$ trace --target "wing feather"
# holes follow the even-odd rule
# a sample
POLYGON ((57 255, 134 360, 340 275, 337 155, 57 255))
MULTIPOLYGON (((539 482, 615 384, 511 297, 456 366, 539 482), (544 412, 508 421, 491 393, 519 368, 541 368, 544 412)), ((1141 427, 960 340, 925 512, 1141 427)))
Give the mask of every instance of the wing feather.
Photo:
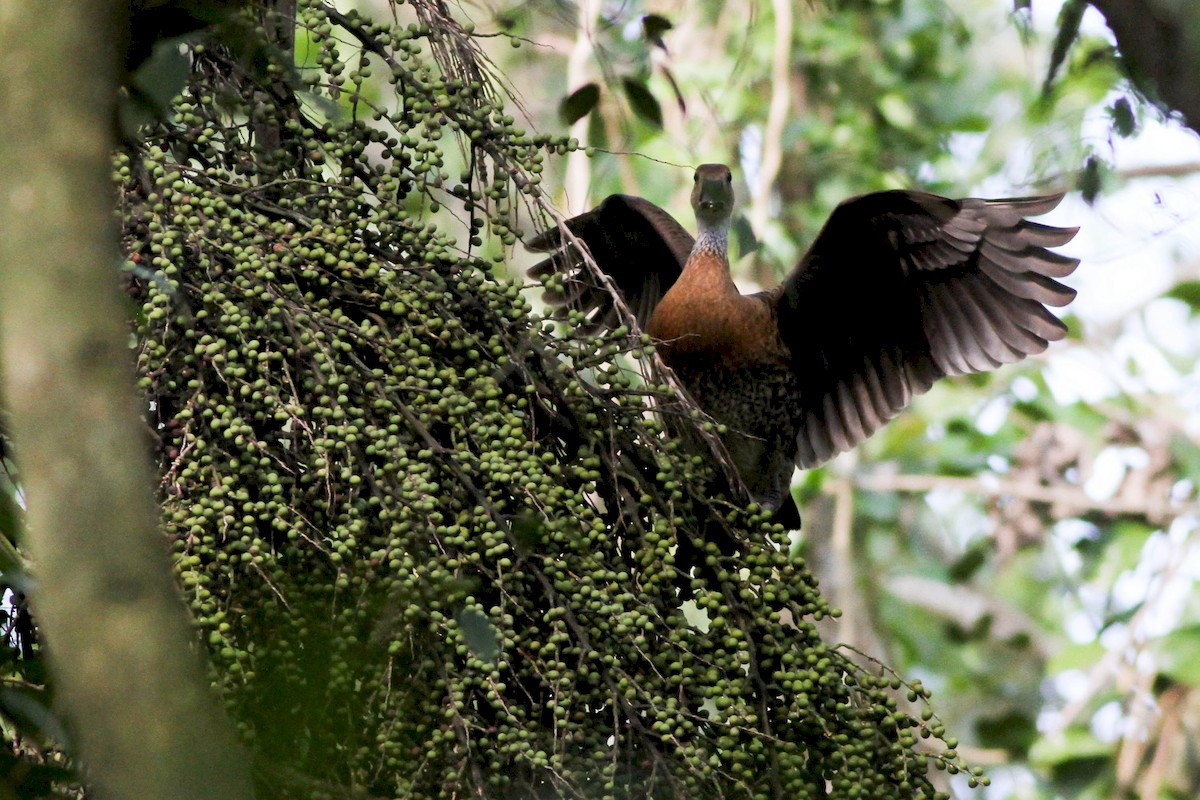
MULTIPOLYGON (((1000 364, 1016 362, 1035 351, 1028 348, 1038 348, 1039 341, 1031 338, 1027 332, 1006 315, 999 313, 996 294, 993 285, 984 281, 977 275, 972 279, 963 281, 964 301, 968 304, 977 330, 987 331, 988 337, 988 354, 1000 364)), ((1044 350, 1044 341, 1040 343, 1044 350)))
MULTIPOLYGON (((565 221, 565 227, 586 246, 600 270, 609 277, 640 326, 644 329, 656 305, 680 274, 693 245, 693 237, 666 211, 644 199, 627 195, 612 195, 590 211, 565 221)), ((613 300, 607 289, 588 268, 583 256, 558 226, 527 240, 524 244, 529 251, 549 253, 549 257, 528 268, 528 276, 547 282, 542 299, 562 318, 572 309, 585 314, 584 331, 616 327, 620 322, 613 300), (551 278, 556 275, 561 277, 561 289, 551 278)))
POLYGON ((1038 275, 1055 278, 1065 277, 1073 272, 1078 263, 1077 259, 1069 258, 1037 248, 1007 249, 987 239, 980 244, 980 253, 983 259, 994 265, 1018 274, 1022 274, 1029 270, 1032 262, 1036 264, 1038 275))
POLYGON ((1075 291, 1040 273, 1029 271, 1019 273, 1005 268, 988 259, 980 258, 978 262, 979 269, 1011 295, 1032 300, 1042 304, 1057 307, 1062 307, 1068 304, 1074 299, 1075 291))
POLYGON ((1072 274, 1079 261, 1047 250, 1068 243, 1077 231, 1030 222, 1024 218, 1046 213, 1060 202, 1062 195, 994 201, 978 199, 955 201, 920 192, 892 191, 862 196, 839 205, 800 264, 773 294, 779 332, 800 387, 797 465, 808 468, 868 437, 941 377, 989 370, 1043 351, 1049 342, 1065 337, 1067 327, 1045 308, 1069 304, 1076 292, 1056 280, 1072 274))
POLYGON ((846 380, 838 383, 837 406, 842 418, 843 427, 846 432, 849 441, 861 441, 869 435, 868 428, 864 423, 865 412, 862 408, 861 403, 862 395, 853 391, 853 385, 856 381, 854 376, 849 376, 846 380))

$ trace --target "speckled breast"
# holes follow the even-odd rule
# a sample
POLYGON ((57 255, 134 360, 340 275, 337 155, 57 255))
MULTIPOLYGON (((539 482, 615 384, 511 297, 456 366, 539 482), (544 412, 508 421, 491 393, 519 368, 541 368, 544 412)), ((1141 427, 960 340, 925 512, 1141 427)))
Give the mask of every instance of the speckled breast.
POLYGON ((796 439, 800 422, 797 394, 799 390, 795 375, 785 367, 730 368, 712 364, 702 365, 684 363, 674 365, 675 372, 700 408, 727 428, 723 441, 752 497, 761 499, 790 474, 797 450, 796 439))

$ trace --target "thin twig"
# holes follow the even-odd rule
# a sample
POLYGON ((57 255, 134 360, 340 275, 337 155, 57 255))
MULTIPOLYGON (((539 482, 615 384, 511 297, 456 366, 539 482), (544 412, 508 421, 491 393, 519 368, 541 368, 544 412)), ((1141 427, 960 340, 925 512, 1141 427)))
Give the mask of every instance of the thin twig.
POLYGON ((1160 520, 1171 519, 1190 514, 1200 514, 1200 504, 1172 502, 1167 496, 1160 499, 1148 498, 1143 501, 1131 501, 1118 497, 1102 500, 1093 499, 1079 486, 1049 486, 989 476, 982 478, 968 478, 951 476, 904 474, 867 474, 854 477, 855 486, 866 491, 923 493, 941 489, 949 489, 992 497, 1011 497, 1053 505, 1073 513, 1093 511, 1109 514, 1133 514, 1160 520))

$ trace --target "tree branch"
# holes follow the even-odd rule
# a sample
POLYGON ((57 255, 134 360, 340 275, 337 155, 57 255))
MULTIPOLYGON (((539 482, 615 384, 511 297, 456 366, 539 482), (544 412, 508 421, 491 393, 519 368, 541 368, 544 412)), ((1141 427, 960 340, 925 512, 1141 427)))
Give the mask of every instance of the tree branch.
POLYGON ((1164 177, 1174 178, 1189 176, 1200 172, 1200 162, 1182 162, 1173 164, 1149 165, 1121 169, 1117 171, 1118 177, 1128 180, 1145 178, 1164 177))
POLYGON ((1088 496, 1080 486, 1047 486, 1002 479, 969 478, 934 475, 859 475, 855 480, 856 487, 870 491, 883 492, 927 492, 937 489, 951 489, 993 497, 1009 496, 1031 501, 1047 503, 1059 509, 1058 515, 1065 516, 1091 511, 1112 514, 1135 514, 1158 520, 1175 518, 1189 513, 1200 513, 1200 504, 1174 503, 1167 497, 1151 498, 1136 502, 1117 497, 1099 501, 1088 496))
POLYGON ((775 181, 782 163, 782 138, 790 107, 790 87, 793 22, 792 8, 790 0, 773 0, 772 4, 775 20, 775 37, 772 63, 771 84, 772 88, 767 120, 763 133, 762 158, 755 187, 751 187, 752 195, 750 214, 750 224, 757 237, 762 237, 770 217, 770 200, 775 181))

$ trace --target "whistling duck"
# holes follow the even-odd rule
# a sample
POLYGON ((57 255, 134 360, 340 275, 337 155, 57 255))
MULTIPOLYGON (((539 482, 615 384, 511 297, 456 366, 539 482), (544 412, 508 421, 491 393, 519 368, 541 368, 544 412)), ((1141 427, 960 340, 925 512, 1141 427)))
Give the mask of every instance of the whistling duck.
MULTIPOLYGON (((811 468, 866 439, 941 377, 989 370, 1040 352, 1067 334, 1067 327, 1044 307, 1068 305, 1076 293, 1054 279, 1069 275, 1079 262, 1045 249, 1066 244, 1078 229, 1049 227, 1023 219, 1053 210, 1063 195, 1000 200, 953 200, 917 191, 879 191, 842 202, 794 270, 775 289, 743 296, 731 280, 727 244, 734 199, 731 171, 722 164, 704 164, 697 169, 691 199, 699 233, 695 239, 663 209, 639 197, 616 195, 565 223, 615 285, 641 328, 659 342, 658 351, 701 409, 728 429, 722 439, 752 500, 773 511, 790 502, 789 486, 794 467, 811 468)), ((581 259, 556 228, 528 241, 528 249, 553 253, 529 271, 536 278, 561 273, 564 289, 546 289, 549 304, 584 312, 587 326, 602 327, 620 324, 611 297, 583 266, 581 259)))

